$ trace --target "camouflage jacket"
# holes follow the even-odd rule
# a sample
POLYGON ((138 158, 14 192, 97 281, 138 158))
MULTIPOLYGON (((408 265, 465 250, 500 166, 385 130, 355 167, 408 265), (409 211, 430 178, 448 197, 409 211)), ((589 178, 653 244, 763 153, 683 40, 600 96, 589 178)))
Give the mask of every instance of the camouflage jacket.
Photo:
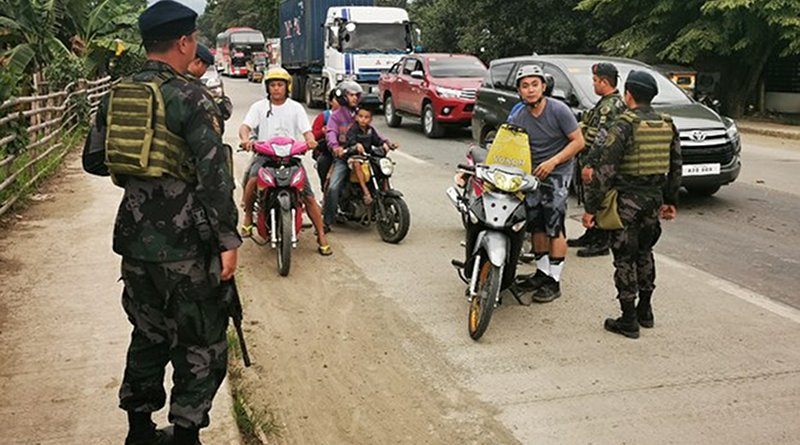
MULTIPOLYGON (((206 255, 210 246, 201 240, 192 215, 192 209, 203 208, 218 244, 215 248, 221 251, 237 248, 242 242, 237 230, 238 213, 233 198, 234 182, 228 166, 227 152, 223 148, 220 130, 220 118, 216 106, 204 88, 175 72, 168 64, 148 60, 132 79, 146 81, 154 79, 160 72, 172 71, 175 77, 162 85, 161 92, 165 101, 167 128, 187 142, 196 172, 196 181, 193 185, 171 177, 143 178, 129 176, 124 179, 124 193, 116 218, 113 240, 113 250, 122 256, 149 262, 167 262, 195 258, 206 255)), ((105 128, 108 103, 107 97, 98 111, 96 127, 105 128)))
MULTIPOLYGON (((621 195, 631 196, 635 199, 650 199, 661 200, 663 203, 677 205, 678 191, 681 182, 682 164, 679 135, 673 124, 673 137, 670 149, 669 172, 665 175, 635 176, 616 173, 626 154, 631 152, 633 145, 633 136, 634 128, 629 122, 619 119, 610 129, 604 142, 600 149, 594 169, 592 180, 587 186, 585 191, 586 197, 585 208, 587 213, 596 214, 607 191, 611 188, 616 188, 621 195)), ((643 119, 654 120, 659 119, 663 116, 656 112, 649 106, 643 106, 632 111, 643 119)))
POLYGON ((598 156, 608 132, 615 122, 618 115, 626 110, 627 107, 620 97, 618 91, 616 91, 599 99, 596 105, 584 115, 581 124, 581 128, 586 141, 586 147, 581 153, 581 161, 584 166, 592 167, 596 164, 598 156))

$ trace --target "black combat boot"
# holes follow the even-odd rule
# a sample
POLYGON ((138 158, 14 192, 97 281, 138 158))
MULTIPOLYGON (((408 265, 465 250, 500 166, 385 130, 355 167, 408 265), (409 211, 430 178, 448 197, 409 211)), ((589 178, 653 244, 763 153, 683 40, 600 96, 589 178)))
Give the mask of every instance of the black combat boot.
POLYGON ((648 328, 654 328, 654 316, 652 310, 651 300, 653 291, 649 291, 640 291, 638 304, 636 308, 638 321, 641 327, 648 328))
POLYGON ((584 247, 588 246, 591 242, 593 238, 593 229, 587 229, 583 235, 577 238, 573 238, 567 239, 567 243, 568 247, 584 247))
POLYGON ((582 257, 589 257, 604 256, 609 254, 609 250, 608 246, 604 243, 593 243, 577 251, 577 256, 582 257))
POLYGON ((128 412, 129 432, 125 441, 125 445, 172 445, 172 432, 171 428, 162 430, 154 428, 157 426, 151 421, 151 413, 144 413, 128 412))
POLYGON ((174 429, 174 445, 201 445, 201 442, 199 440, 199 428, 186 428, 176 425, 174 429))
POLYGON ((634 339, 639 338, 639 324, 637 320, 635 301, 631 300, 622 301, 621 299, 620 304, 622 311, 622 316, 616 319, 606 319, 604 326, 606 330, 634 339))

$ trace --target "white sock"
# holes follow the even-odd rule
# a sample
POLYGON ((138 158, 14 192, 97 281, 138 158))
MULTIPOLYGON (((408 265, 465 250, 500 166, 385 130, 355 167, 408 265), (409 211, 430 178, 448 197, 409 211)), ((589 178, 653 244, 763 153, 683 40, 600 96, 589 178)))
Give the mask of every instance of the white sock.
POLYGON ((549 255, 546 254, 537 259, 536 260, 537 268, 547 275, 551 275, 551 266, 550 262, 549 255))
POLYGON ((564 259, 560 258, 556 259, 554 257, 550 263, 550 274, 553 279, 557 282, 559 282, 564 265, 564 259))

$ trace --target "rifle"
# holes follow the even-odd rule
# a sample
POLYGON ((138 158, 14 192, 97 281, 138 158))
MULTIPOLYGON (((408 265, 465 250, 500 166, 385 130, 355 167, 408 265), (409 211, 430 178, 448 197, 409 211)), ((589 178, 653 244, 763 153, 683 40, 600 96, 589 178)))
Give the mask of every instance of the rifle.
POLYGON ((581 156, 580 152, 576 158, 576 164, 577 172, 573 176, 573 180, 575 185, 575 190, 577 197, 577 204, 581 205, 585 202, 584 198, 584 194, 585 190, 582 178, 582 170, 583 166, 581 160, 581 156))
POLYGON ((243 334, 242 328, 243 312, 241 302, 235 281, 235 277, 231 277, 231 280, 220 282, 220 287, 222 295, 222 299, 228 309, 228 313, 233 322, 239 342, 245 367, 249 367, 251 363, 247 348, 243 334))
MULTIPOLYGON (((240 346, 245 367, 249 367, 251 363, 244 338, 242 329, 243 311, 237 287, 235 281, 235 277, 231 277, 229 281, 220 281, 219 287, 222 301, 226 304, 228 314, 232 320, 236 331, 240 346)), ((219 250, 213 247, 217 245, 204 208, 200 207, 194 207, 191 212, 194 223, 198 231, 199 236, 205 244, 205 248, 207 255, 207 264, 211 265, 215 260, 217 267, 222 267, 219 263, 219 250)))

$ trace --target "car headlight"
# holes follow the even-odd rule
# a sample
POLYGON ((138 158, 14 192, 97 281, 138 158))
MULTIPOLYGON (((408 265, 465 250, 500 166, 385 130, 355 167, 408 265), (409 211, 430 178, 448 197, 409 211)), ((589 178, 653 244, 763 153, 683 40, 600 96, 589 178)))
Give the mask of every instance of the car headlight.
POLYGON ((390 159, 383 157, 385 158, 380 158, 379 163, 382 174, 386 176, 391 176, 393 173, 394 168, 394 164, 390 159))
POLYGON ((444 98, 456 98, 460 97, 461 91, 462 90, 443 87, 436 87, 435 89, 438 95, 444 98))
POLYGON ((732 121, 730 126, 726 128, 726 133, 727 137, 731 140, 735 140, 739 137, 738 133, 738 129, 733 121, 732 121))
POLYGON ((504 192, 513 193, 518 192, 524 184, 524 179, 518 175, 508 174, 501 171, 495 171, 493 174, 492 182, 496 188, 504 192))

